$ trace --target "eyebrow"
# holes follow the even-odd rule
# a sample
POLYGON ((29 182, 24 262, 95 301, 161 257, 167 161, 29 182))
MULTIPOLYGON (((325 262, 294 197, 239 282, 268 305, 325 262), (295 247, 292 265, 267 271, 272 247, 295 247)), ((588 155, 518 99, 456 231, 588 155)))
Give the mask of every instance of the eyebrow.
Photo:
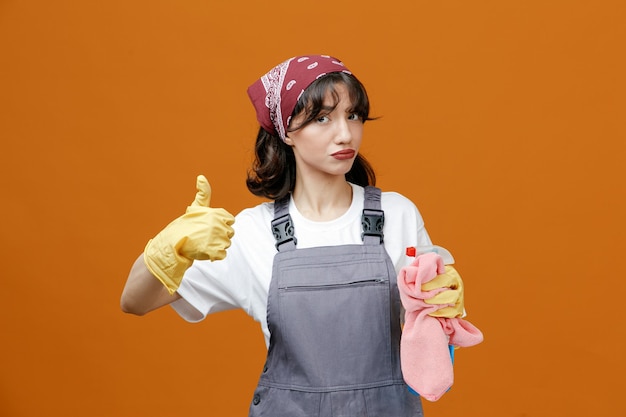
MULTIPOLYGON (((337 104, 331 106, 327 105, 322 105, 320 109, 320 113, 325 112, 331 112, 333 111, 337 108, 337 104)), ((350 113, 355 111, 354 107, 350 107, 346 112, 350 113)))

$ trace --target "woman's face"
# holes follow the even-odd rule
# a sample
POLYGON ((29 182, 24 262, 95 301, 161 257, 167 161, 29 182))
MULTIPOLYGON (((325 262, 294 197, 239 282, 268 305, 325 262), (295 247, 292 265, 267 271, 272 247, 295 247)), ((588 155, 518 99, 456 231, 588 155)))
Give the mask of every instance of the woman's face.
MULTIPOLYGON (((335 107, 335 100, 331 92, 327 92, 324 101, 324 107, 314 120, 299 129, 289 132, 284 142, 291 146, 295 156, 297 172, 299 176, 344 176, 351 168, 361 144, 363 129, 363 120, 353 111, 348 92, 344 84, 337 84, 334 91, 339 100, 335 107)), ((301 123, 304 116, 301 114, 294 117, 290 124, 297 126, 301 123)))

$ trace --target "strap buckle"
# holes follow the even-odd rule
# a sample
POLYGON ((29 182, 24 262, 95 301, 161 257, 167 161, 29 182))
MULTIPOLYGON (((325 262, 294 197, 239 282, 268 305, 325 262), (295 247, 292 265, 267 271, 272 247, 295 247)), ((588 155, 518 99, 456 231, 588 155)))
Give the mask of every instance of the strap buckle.
POLYGON ((291 217, 288 213, 278 218, 273 220, 272 220, 271 224, 274 237, 276 241, 275 246, 277 250, 279 250, 279 246, 285 243, 292 241, 295 246, 297 244, 297 240, 295 236, 295 231, 291 217))
POLYGON ((364 240, 366 236, 375 236, 380 238, 380 243, 383 243, 384 236, 383 232, 384 222, 384 211, 380 210, 372 209, 363 209, 362 220, 361 219, 362 227, 362 240, 364 240))

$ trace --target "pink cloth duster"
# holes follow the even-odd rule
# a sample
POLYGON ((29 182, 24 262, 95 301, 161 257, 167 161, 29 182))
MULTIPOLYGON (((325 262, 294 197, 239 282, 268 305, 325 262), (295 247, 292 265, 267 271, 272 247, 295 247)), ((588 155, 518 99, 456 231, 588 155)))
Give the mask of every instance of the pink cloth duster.
POLYGON ((402 303, 406 311, 401 343, 401 366, 405 382, 422 397, 430 401, 437 401, 453 384, 453 367, 448 345, 467 347, 482 343, 483 337, 481 331, 463 318, 443 318, 433 317, 428 314, 449 305, 429 304, 424 301, 448 289, 440 288, 429 291, 422 291, 422 284, 430 281, 446 270, 442 259, 437 253, 427 253, 418 256, 412 264, 402 269, 398 276, 398 286, 402 303))

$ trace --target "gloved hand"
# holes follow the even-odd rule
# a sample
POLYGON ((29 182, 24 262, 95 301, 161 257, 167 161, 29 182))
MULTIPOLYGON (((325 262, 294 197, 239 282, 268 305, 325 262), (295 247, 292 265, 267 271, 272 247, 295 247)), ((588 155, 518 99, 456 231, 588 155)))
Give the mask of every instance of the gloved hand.
POLYGON ((447 304, 448 306, 439 309, 428 315, 434 317, 451 318, 462 317, 464 313, 464 289, 462 280, 455 268, 450 265, 445 265, 445 272, 437 276, 431 280, 421 285, 422 291, 430 291, 439 288, 448 288, 431 298, 423 301, 429 304, 447 304))
POLYGON ((197 193, 193 202, 187 209, 185 214, 176 219, 164 228, 159 234, 149 241, 144 251, 144 261, 147 267, 165 286, 171 295, 179 288, 186 269, 190 267, 194 260, 220 260, 225 258, 227 249, 234 234, 231 226, 236 219, 223 208, 209 208, 211 189, 206 178, 201 174, 197 179, 197 193))

